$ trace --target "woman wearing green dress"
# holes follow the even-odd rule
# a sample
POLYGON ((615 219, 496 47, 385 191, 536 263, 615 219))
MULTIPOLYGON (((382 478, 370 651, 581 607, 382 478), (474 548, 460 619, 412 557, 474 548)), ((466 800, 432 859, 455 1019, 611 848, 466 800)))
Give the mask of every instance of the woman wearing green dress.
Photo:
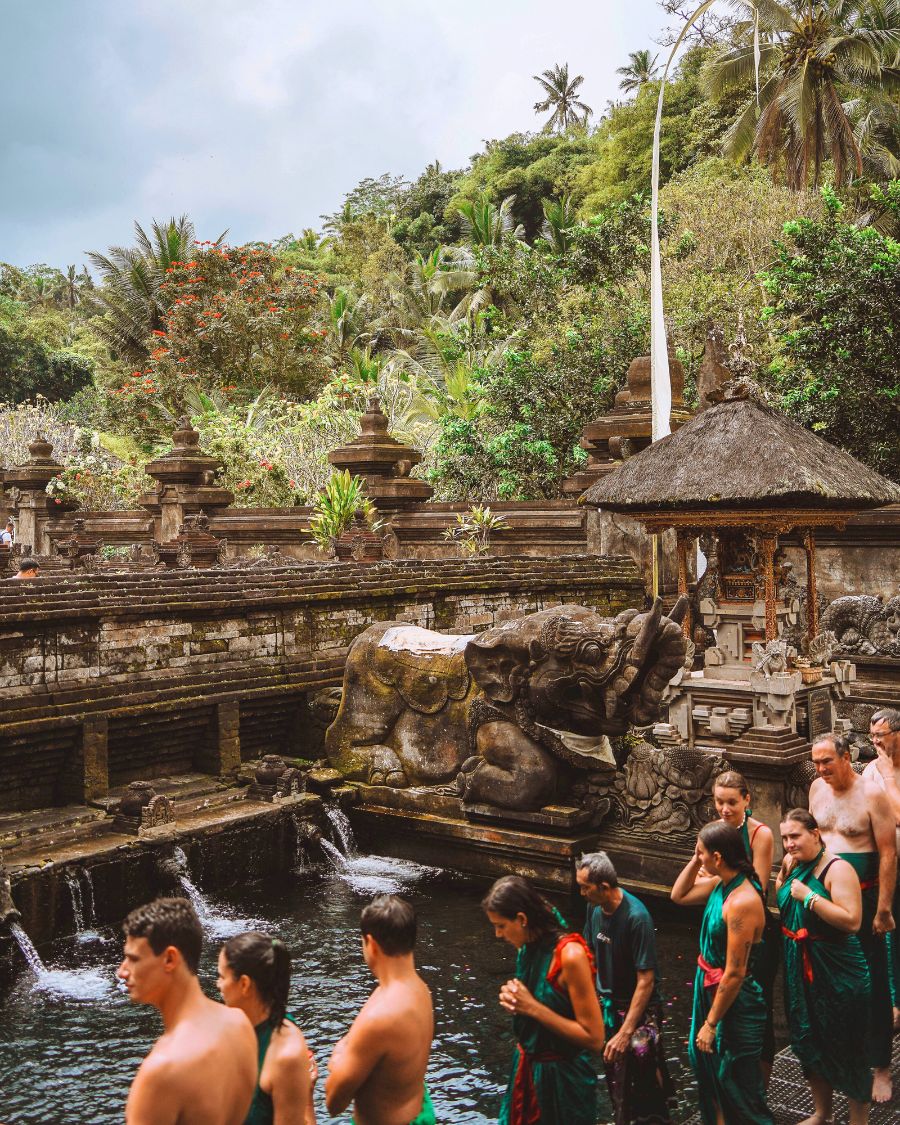
POLYGON ((867 963, 856 934, 862 921, 862 896, 859 881, 852 865, 826 851, 815 819, 806 809, 792 809, 780 825, 785 857, 776 885, 784 938, 785 972, 785 1004, 793 1051, 802 1065, 813 1095, 815 1112, 805 1125, 822 1125, 831 1120, 834 1089, 848 1097, 851 1125, 864 1125, 868 1120, 873 1076, 860 1038, 866 1034, 871 990, 867 963))
POLYGON ((517 1046, 499 1118, 499 1125, 595 1125, 597 1118, 596 1094, 597 1078, 590 1052, 602 1051, 605 1037, 602 1015, 594 983, 595 971, 592 956, 580 934, 564 932, 563 919, 525 879, 508 875, 495 883, 481 904, 498 937, 518 949, 515 978, 506 982, 500 990, 500 1005, 512 1014, 517 1046))
POLYGON ((291 970, 290 954, 281 941, 259 932, 248 932, 231 938, 223 945, 218 958, 218 987, 226 1006, 241 1008, 254 1026, 258 1043, 259 1069, 258 1084, 244 1125, 315 1125, 316 1119, 312 1094, 314 1063, 298 1024, 286 1012, 291 970))
POLYGON ((766 1101, 760 1064, 766 1021, 766 1007, 762 990, 754 974, 754 957, 766 926, 763 899, 738 829, 717 821, 700 830, 695 853, 676 880, 671 893, 672 901, 684 905, 705 905, 700 936, 700 952, 695 982, 689 1057, 697 1078, 701 1115, 704 1125, 775 1125, 766 1101), (717 877, 698 881, 701 871, 717 877))

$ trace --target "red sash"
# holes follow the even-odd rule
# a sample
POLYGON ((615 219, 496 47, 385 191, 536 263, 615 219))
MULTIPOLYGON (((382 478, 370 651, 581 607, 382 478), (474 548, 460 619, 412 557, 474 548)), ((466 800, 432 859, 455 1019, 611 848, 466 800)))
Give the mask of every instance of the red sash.
POLYGON ((724 976, 724 969, 711 966, 705 960, 701 954, 697 959, 697 964, 704 973, 703 984, 704 988, 711 988, 716 989, 724 976))
POLYGON ((860 888, 862 892, 879 886, 879 878, 877 875, 872 878, 866 880, 860 881, 860 888))
POLYGON ((782 925, 782 934, 792 941, 800 943, 802 956, 804 977, 808 983, 812 983, 814 979, 813 968, 808 946, 808 942, 820 939, 813 935, 804 927, 795 932, 782 925))
POLYGON ((564 1056, 550 1052, 543 1052, 529 1055, 521 1046, 517 1045, 519 1056, 513 1087, 511 1103, 509 1109, 509 1125, 540 1125, 541 1112, 534 1084, 532 1064, 564 1061, 564 1056))

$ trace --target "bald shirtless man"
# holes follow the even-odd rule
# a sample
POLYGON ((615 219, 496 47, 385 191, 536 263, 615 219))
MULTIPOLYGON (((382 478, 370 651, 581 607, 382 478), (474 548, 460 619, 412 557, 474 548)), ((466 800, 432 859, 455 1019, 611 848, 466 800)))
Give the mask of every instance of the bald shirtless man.
POLYGON ((863 917, 858 936, 868 963, 872 986, 869 1028, 869 1053, 874 1072, 873 1101, 883 1103, 892 1099, 891 1066, 893 1019, 888 966, 888 951, 885 935, 895 927, 892 905, 897 869, 895 819, 886 797, 853 770, 848 740, 841 735, 827 734, 812 745, 812 758, 818 776, 811 786, 809 800, 810 810, 818 822, 823 840, 828 849, 849 862, 857 872, 863 893, 863 917))
POLYGON ((416 971, 413 954, 416 935, 416 916, 411 905, 396 896, 382 895, 363 910, 361 917, 363 959, 379 983, 342 1040, 336 1046, 329 1061, 325 1090, 327 1111, 334 1117, 354 1102, 354 1125, 435 1125, 434 1112, 424 1079, 434 1030, 431 993, 416 971))
POLYGON ((249 1109, 257 1080, 257 1043, 253 1028, 242 1011, 216 1003, 202 993, 197 975, 203 935, 201 925, 190 903, 182 898, 161 899, 133 911, 124 922, 125 943, 124 958, 116 975, 125 983, 131 1001, 153 1005, 161 1012, 165 1031, 139 1068, 126 1104, 126 1125, 242 1125, 249 1109))

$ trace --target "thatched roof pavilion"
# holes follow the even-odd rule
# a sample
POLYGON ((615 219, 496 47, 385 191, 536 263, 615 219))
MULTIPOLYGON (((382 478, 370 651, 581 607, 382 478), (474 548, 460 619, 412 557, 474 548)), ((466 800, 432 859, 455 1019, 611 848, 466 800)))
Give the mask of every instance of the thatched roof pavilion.
POLYGON ((816 631, 814 553, 814 527, 845 524, 856 512, 900 501, 900 488, 852 457, 770 407, 736 391, 727 399, 701 412, 675 432, 634 455, 588 489, 581 502, 635 517, 654 533, 674 526, 679 539, 679 592, 687 591, 687 546, 703 529, 744 528, 758 533, 765 580, 767 610, 766 639, 776 636, 774 559, 778 536, 798 527, 805 532, 810 633, 816 631))

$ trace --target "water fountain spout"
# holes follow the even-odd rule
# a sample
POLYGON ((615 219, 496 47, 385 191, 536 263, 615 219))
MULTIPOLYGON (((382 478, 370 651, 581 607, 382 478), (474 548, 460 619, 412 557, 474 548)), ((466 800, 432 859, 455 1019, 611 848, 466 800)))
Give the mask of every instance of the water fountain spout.
POLYGON ((0 927, 11 927, 13 923, 21 922, 21 916, 12 898, 10 877, 3 864, 2 853, 0 853, 0 927))

